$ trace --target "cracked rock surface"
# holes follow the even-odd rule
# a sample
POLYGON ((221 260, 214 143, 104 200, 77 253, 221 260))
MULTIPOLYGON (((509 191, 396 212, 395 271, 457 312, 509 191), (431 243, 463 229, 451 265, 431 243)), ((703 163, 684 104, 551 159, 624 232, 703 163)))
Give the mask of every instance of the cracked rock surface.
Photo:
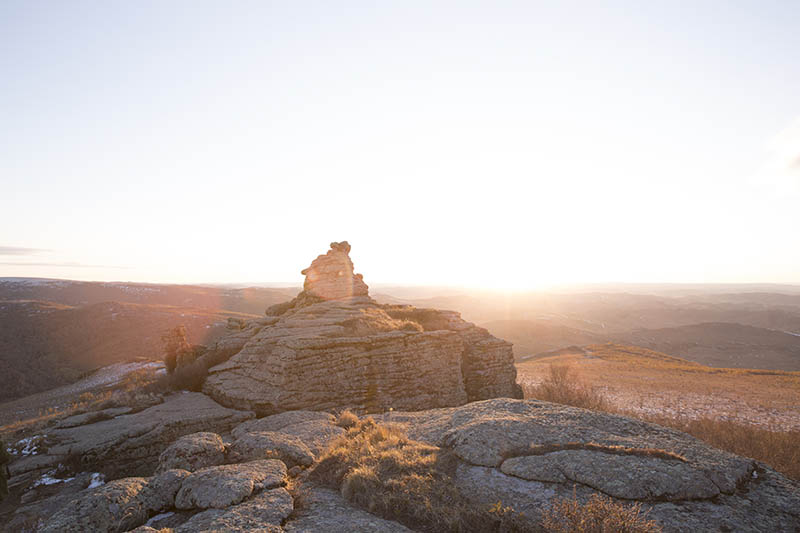
MULTIPOLYGON (((795 531, 800 527, 800 484, 783 476, 763 464, 713 448, 684 433, 627 418, 536 401, 494 399, 458 407, 412 412, 392 412, 375 418, 405 425, 411 438, 454 451, 453 483, 477 508, 501 502, 522 514, 533 531, 542 513, 558 498, 586 500, 599 492, 622 504, 642 503, 642 509, 667 532, 724 531, 730 532, 795 531)), ((200 531, 333 532, 366 531, 394 533, 412 531, 400 523, 377 516, 345 500, 338 491, 313 484, 303 472, 309 461, 296 462, 297 477, 289 484, 284 460, 262 459, 244 462, 232 451, 225 456, 230 464, 202 467, 193 472, 174 468, 149 477, 127 477, 76 492, 64 483, 69 499, 56 494, 43 501, 27 498, 41 509, 57 509, 41 523, 38 531, 154 531, 167 525, 179 533, 200 531)), ((335 425, 333 416, 323 412, 293 411, 238 423, 227 436, 232 450, 245 445, 258 457, 283 454, 316 459, 325 447, 345 431, 335 425)), ((218 446, 221 435, 201 434, 175 439, 192 445, 182 446, 192 464, 218 446)), ((89 434, 96 434, 99 423, 86 425, 89 434)), ((76 476, 74 483, 86 483, 86 476, 76 476)))
POLYGON ((454 408, 382 415, 383 420, 406 424, 410 438, 451 449, 462 461, 457 469, 455 480, 462 493, 477 504, 489 505, 499 500, 527 516, 533 523, 554 498, 570 498, 574 495, 584 501, 597 491, 622 503, 642 502, 644 509, 668 531, 793 531, 800 526, 800 484, 786 478, 763 464, 713 448, 685 433, 629 418, 532 400, 495 399, 454 408))

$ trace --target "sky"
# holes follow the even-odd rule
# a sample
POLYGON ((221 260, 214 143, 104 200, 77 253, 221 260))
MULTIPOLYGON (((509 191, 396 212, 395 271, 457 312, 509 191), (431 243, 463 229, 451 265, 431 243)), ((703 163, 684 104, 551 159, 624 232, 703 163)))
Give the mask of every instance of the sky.
POLYGON ((0 5, 0 276, 190 283, 302 282, 301 271, 333 241, 349 240, 355 265, 369 283, 514 288, 601 282, 800 282, 800 3, 793 1, 512 2, 104 1, 1 0, 0 5))

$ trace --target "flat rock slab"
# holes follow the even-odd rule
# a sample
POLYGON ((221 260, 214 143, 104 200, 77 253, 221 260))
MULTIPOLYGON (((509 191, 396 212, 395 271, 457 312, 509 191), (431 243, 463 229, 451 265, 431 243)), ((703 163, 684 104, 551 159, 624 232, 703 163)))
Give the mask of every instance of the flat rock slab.
MULTIPOLYGON (((675 461, 664 459, 640 461, 611 454, 569 454, 569 458, 577 460, 577 465, 566 459, 551 458, 565 468, 572 468, 570 475, 559 467, 542 467, 541 459, 529 460, 529 471, 538 470, 539 474, 525 474, 545 476, 547 481, 560 481, 559 473, 567 478, 599 486, 603 467, 622 472, 627 467, 662 472, 649 474, 649 480, 658 484, 650 489, 631 487, 630 493, 623 487, 609 489, 632 498, 642 496, 646 490, 664 497, 685 498, 692 497, 710 497, 720 492, 729 494, 735 492, 738 484, 748 481, 755 467, 753 461, 713 448, 682 432, 629 418, 532 400, 494 399, 454 408, 385 415, 383 419, 408 424, 411 438, 452 449, 458 457, 470 464, 491 467, 500 467, 508 456, 528 455, 527 450, 532 447, 591 443, 611 448, 653 450, 684 457, 684 466, 676 466, 675 461), (677 477, 689 475, 687 483, 676 485, 677 477), (592 460, 602 462, 604 466, 590 467, 592 460)), ((518 460, 513 470, 521 472, 518 460)))
POLYGON ((247 421, 240 424, 231 431, 232 435, 237 438, 246 433, 266 431, 275 432, 280 431, 288 427, 299 423, 310 422, 324 422, 333 425, 335 417, 327 412, 313 411, 286 411, 286 412, 247 421))
POLYGON ((413 531, 400 524, 390 520, 386 520, 351 506, 344 500, 338 492, 309 484, 306 489, 304 508, 299 512, 297 517, 285 524, 284 529, 287 533, 344 533, 361 532, 384 533, 409 533, 413 531))
POLYGON ((708 499, 719 494, 720 490, 703 472, 684 462, 631 455, 619 455, 587 450, 565 450, 545 454, 512 458, 503 463, 501 469, 504 473, 528 480, 556 482, 572 481, 580 483, 617 498, 637 500, 663 500, 708 499))
POLYGON ((261 493, 244 502, 224 510, 216 509, 210 509, 197 514, 180 526, 175 529, 175 533, 194 533, 210 531, 218 532, 222 531, 234 533, 264 530, 269 531, 282 531, 280 525, 290 514, 293 510, 293 500, 290 494, 283 488, 275 488, 261 493))
POLYGON ((169 446, 161 454, 159 458, 159 464, 156 472, 161 472, 171 469, 183 469, 192 472, 204 467, 220 465, 226 462, 226 447, 221 437, 217 433, 203 432, 183 436, 169 446))
POLYGON ((269 459, 233 465, 214 466, 201 469, 187 477, 183 482, 175 498, 175 508, 180 509, 205 509, 210 508, 223 509, 239 503, 247 498, 256 490, 275 488, 285 484, 287 472, 286 465, 279 460, 269 459))
POLYGON ((88 412, 67 417, 59 421, 54 427, 60 429, 75 427, 114 418, 118 416, 130 413, 133 409, 130 407, 118 407, 116 408, 110 408, 102 410, 88 412))
POLYGON ((224 408, 202 393, 183 393, 170 396, 162 403, 139 412, 82 426, 51 430, 47 436, 49 445, 48 456, 56 462, 69 455, 80 454, 86 462, 103 462, 122 467, 126 464, 145 465, 149 460, 153 463, 147 474, 151 472, 160 453, 178 437, 204 430, 208 431, 225 432, 242 422, 253 417, 253 413, 224 408))

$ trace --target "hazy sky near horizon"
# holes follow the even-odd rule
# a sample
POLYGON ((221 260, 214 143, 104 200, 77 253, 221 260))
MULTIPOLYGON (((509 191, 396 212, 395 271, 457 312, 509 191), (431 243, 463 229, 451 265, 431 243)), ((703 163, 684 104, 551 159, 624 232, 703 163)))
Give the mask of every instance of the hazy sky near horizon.
POLYGON ((521 288, 576 282, 800 282, 800 1, 461 2, 75 1, 0 1, 0 275, 167 282, 300 282, 302 269, 333 240, 350 240, 355 267, 370 282, 521 288))

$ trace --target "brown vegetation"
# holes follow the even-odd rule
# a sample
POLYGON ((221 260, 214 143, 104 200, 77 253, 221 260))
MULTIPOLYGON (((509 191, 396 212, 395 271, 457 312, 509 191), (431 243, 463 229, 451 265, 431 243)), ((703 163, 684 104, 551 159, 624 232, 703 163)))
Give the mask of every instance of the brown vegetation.
POLYGON ((554 452, 569 450, 583 450, 618 455, 658 458, 668 460, 673 460, 685 462, 685 458, 675 453, 660 449, 646 448, 633 448, 615 445, 604 445, 591 442, 587 443, 575 442, 540 445, 531 444, 530 446, 511 451, 504 454, 502 458, 507 459, 514 457, 543 455, 554 452))
POLYGON ((480 509, 465 499, 455 487, 452 476, 457 459, 448 451, 409 439, 400 425, 377 424, 370 417, 352 426, 344 436, 332 443, 312 471, 311 478, 338 489, 347 500, 377 515, 398 521, 416 530, 430 532, 452 531, 457 532, 531 531, 522 524, 518 514, 504 508, 502 513, 492 508, 480 509))
MULTIPOLYGON (((800 431, 789 431, 783 432, 767 430, 752 426, 724 420, 716 420, 712 418, 690 419, 678 419, 655 415, 629 414, 634 417, 683 431, 718 448, 743 456, 749 457, 763 462, 789 477, 800 480, 800 431)), ((619 414, 628 414, 621 410, 619 414)))
POLYGON ((337 416, 336 421, 336 425, 340 427, 345 429, 349 429, 354 427, 358 425, 359 421, 359 417, 350 410, 344 410, 337 416))
POLYGON ((616 503, 610 499, 598 494, 593 494, 586 503, 581 504, 575 496, 571 499, 564 499, 555 501, 543 516, 542 524, 546 531, 554 533, 658 533, 662 531, 661 527, 654 521, 647 519, 647 513, 641 513, 641 503, 628 506, 616 503))
POLYGON ((570 366, 552 364, 549 369, 549 374, 540 385, 523 385, 523 391, 526 398, 533 398, 556 403, 595 410, 607 410, 608 404, 604 396, 595 388, 578 378, 570 366))
MULTIPOLYGON (((338 489, 347 500, 377 515, 398 521, 416 530, 428 532, 448 531, 465 533, 508 532, 648 533, 657 533, 661 529, 641 512, 641 505, 626 506, 596 495, 583 505, 575 499, 559 501, 543 513, 543 521, 539 524, 526 521, 524 516, 501 502, 482 508, 464 498, 455 486, 452 476, 458 461, 449 451, 409 439, 401 425, 379 424, 369 417, 349 426, 347 433, 329 446, 311 472, 312 479, 338 489)), ((345 418, 350 423, 352 413, 344 412, 345 418)), ((679 457, 670 455, 671 460, 679 457)))

